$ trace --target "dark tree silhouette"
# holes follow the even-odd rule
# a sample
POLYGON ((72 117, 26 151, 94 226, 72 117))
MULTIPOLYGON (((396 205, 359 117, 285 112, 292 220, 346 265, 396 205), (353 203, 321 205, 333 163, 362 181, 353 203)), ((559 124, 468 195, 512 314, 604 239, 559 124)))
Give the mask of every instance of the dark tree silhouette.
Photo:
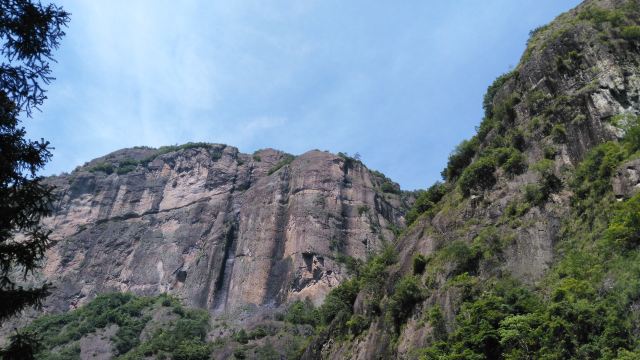
MULTIPOLYGON (((20 116, 29 117, 46 99, 44 87, 53 80, 49 64, 53 61, 52 52, 58 47, 60 39, 65 35, 63 30, 69 20, 69 14, 54 4, 44 5, 37 1, 23 0, 0 0, 0 51, 2 58, 0 69, 0 324, 9 317, 29 306, 38 306, 48 293, 48 286, 32 287, 19 286, 18 282, 36 269, 49 243, 49 232, 42 228, 39 220, 50 213, 50 204, 53 199, 52 188, 43 183, 37 173, 51 158, 49 144, 46 140, 34 141, 25 138, 26 132, 20 125, 20 116)), ((29 343, 17 333, 14 350, 29 343)), ((5 357, 15 358, 5 353, 5 357)))

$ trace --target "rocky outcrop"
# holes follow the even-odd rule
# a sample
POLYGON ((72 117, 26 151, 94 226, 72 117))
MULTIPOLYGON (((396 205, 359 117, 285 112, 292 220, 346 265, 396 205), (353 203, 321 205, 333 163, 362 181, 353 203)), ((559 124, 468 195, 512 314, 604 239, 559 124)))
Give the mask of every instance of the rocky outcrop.
POLYGON ((640 191, 640 159, 636 159, 624 164, 617 170, 612 182, 614 194, 615 194, 616 198, 621 199, 628 198, 640 191))
POLYGON ((338 255, 364 259, 386 242, 394 240, 394 230, 403 226, 403 215, 408 205, 396 185, 377 172, 371 172, 358 160, 321 151, 311 151, 296 157, 274 150, 261 150, 252 155, 239 153, 236 148, 224 145, 196 144, 182 147, 125 149, 92 161, 70 173, 48 179, 60 194, 52 217, 46 220, 56 244, 48 253, 43 275, 57 287, 47 303, 48 310, 62 311, 78 306, 99 293, 118 291, 147 295, 169 292, 182 298, 186 304, 220 312, 226 312, 246 305, 277 306, 291 299, 304 298, 320 303, 328 291, 348 276, 343 266, 337 261, 338 255))
MULTIPOLYGON (((389 297, 400 277, 413 275, 412 265, 414 256, 421 254, 431 261, 427 267, 440 266, 434 275, 418 275, 419 283, 427 287, 425 299, 417 304, 398 332, 383 324, 384 316, 369 318, 370 326, 352 341, 340 341, 327 334, 311 343, 303 358, 349 358, 358 359, 391 358, 413 359, 418 357, 413 350, 427 347, 442 335, 429 326, 427 310, 435 306, 441 308, 449 331, 453 330, 461 298, 446 282, 456 275, 451 263, 434 264, 434 256, 451 243, 460 242, 470 247, 494 246, 492 257, 469 259, 476 264, 469 273, 479 281, 506 275, 532 287, 538 284, 556 259, 554 248, 562 234, 562 224, 571 214, 571 185, 575 168, 596 145, 622 138, 625 134, 625 119, 640 114, 640 61, 638 39, 625 38, 611 20, 599 16, 635 11, 629 18, 637 19, 637 1, 591 0, 562 15, 552 23, 534 31, 519 65, 494 83, 485 98, 486 116, 473 140, 472 163, 481 159, 495 161, 496 153, 507 150, 521 154, 527 170, 510 173, 495 162, 489 186, 463 194, 458 178, 447 179, 447 193, 433 211, 419 219, 398 239, 399 262, 390 268, 386 290, 389 297), (535 200, 543 187, 545 192, 542 201, 535 200)), ((633 160, 620 167, 613 179, 614 194, 621 199, 635 194, 640 187, 640 162, 633 160)), ((356 315, 362 315, 357 300, 353 309, 356 315)))

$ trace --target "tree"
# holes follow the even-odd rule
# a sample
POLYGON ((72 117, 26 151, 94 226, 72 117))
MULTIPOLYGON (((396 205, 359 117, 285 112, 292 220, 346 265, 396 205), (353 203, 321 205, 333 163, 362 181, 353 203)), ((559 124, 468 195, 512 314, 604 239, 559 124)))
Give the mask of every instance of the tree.
POLYGON ((36 269, 50 243, 48 231, 41 226, 41 219, 50 214, 53 188, 43 183, 43 178, 37 174, 51 158, 49 143, 43 139, 34 141, 25 138, 26 132, 20 125, 20 116, 31 117, 33 110, 37 110, 46 98, 44 87, 53 80, 49 64, 53 60, 52 53, 59 45, 59 41, 65 34, 63 30, 69 21, 69 13, 54 4, 45 5, 29 0, 0 0, 0 52, 3 58, 0 68, 0 323, 29 306, 40 305, 49 288, 45 285, 38 287, 26 287, 19 285, 20 276, 23 280, 36 269))

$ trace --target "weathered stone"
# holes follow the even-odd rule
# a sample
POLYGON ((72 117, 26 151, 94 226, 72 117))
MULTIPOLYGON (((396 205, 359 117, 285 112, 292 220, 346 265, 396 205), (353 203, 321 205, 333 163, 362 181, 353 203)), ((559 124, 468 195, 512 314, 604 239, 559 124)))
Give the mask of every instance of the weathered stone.
POLYGON ((628 198, 640 191, 640 159, 635 159, 624 164, 617 169, 612 182, 614 194, 619 199, 623 199, 628 198))
POLYGON ((291 299, 309 298, 318 305, 330 289, 347 277, 342 265, 335 261, 337 253, 363 259, 383 243, 394 239, 393 227, 403 226, 403 215, 407 205, 398 194, 384 193, 380 190, 383 179, 358 162, 320 151, 309 151, 284 166, 289 155, 268 148, 248 156, 229 146, 214 145, 175 151, 160 155, 148 163, 142 162, 128 173, 94 171, 97 165, 127 163, 153 157, 157 150, 144 148, 121 150, 91 162, 71 173, 48 179, 60 193, 53 216, 46 220, 57 243, 48 253, 43 274, 57 286, 47 305, 50 310, 64 311, 82 304, 99 292, 126 291, 147 295, 169 292, 182 298, 186 304, 218 311, 231 310, 247 304, 276 306, 291 299))

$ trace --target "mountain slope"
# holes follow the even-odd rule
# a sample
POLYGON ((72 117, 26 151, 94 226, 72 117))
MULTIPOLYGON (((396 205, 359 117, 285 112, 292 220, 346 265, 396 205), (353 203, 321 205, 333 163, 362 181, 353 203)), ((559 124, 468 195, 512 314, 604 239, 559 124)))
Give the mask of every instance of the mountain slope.
POLYGON ((355 280, 356 296, 341 299, 347 312, 336 314, 306 351, 305 358, 425 358, 429 359, 631 358, 638 344, 639 323, 637 282, 638 232, 638 170, 640 92, 640 6, 637 1, 590 0, 557 18, 553 23, 533 31, 519 66, 490 85, 484 100, 485 116, 475 137, 463 143, 453 152, 443 173, 445 184, 437 184, 417 199, 411 214, 421 214, 396 242, 398 261, 384 268, 365 266, 355 280), (384 287, 384 294, 371 290, 384 287))

